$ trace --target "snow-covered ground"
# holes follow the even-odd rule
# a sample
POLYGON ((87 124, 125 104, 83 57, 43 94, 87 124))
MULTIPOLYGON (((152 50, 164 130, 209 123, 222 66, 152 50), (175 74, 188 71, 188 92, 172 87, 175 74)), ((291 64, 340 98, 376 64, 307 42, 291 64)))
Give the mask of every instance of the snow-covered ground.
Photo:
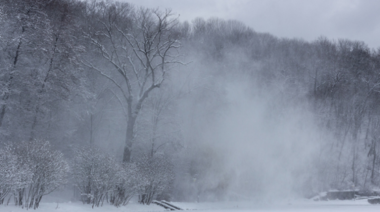
MULTIPOLYGON (((263 211, 274 212, 278 211, 295 212, 307 211, 314 212, 326 212, 330 211, 337 212, 351 212, 355 211, 362 212, 376 212, 380 211, 380 205, 371 205, 366 200, 346 201, 328 201, 316 202, 308 200, 306 201, 297 201, 273 204, 261 204, 245 202, 233 202, 211 203, 186 203, 180 202, 172 203, 186 210, 195 210, 198 212, 215 212, 219 211, 228 212, 263 211)), ((41 203, 40 208, 35 211, 38 212, 113 212, 151 212, 168 211, 154 204, 148 206, 135 203, 131 203, 126 206, 118 208, 109 205, 105 205, 102 207, 92 209, 90 205, 84 205, 80 202, 50 203, 41 203)), ((8 206, 0 206, 0 212, 24 212, 27 210, 10 205, 8 206)))
MULTIPOLYGON (((66 203, 41 203, 39 208, 35 210, 29 209, 30 210, 38 212, 145 212, 164 211, 164 209, 158 206, 153 204, 148 206, 145 206, 137 204, 130 204, 126 206, 117 208, 114 206, 109 205, 105 205, 102 207, 96 207, 92 208, 91 205, 84 205, 80 202, 68 202, 66 203)), ((0 212, 25 212, 28 210, 10 205, 8 206, 0 206, 0 212)))
POLYGON ((217 211, 233 212, 238 211, 269 211, 273 212, 278 211, 288 211, 286 212, 299 211, 323 212, 332 211, 343 211, 347 212, 354 211, 361 211, 365 212, 376 211, 380 211, 380 205, 372 205, 367 202, 367 200, 345 201, 323 201, 317 202, 309 200, 303 200, 301 201, 289 201, 282 203, 264 203, 236 202, 214 203, 201 203, 197 204, 193 203, 176 203, 174 204, 185 209, 210 212, 217 211))

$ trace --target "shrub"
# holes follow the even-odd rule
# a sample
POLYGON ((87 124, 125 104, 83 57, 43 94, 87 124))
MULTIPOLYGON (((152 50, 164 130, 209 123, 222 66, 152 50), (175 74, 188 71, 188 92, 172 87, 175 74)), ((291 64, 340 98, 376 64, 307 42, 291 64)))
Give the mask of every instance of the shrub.
POLYGON ((69 167, 63 157, 63 154, 57 151, 52 151, 48 141, 34 140, 35 141, 21 142, 17 144, 12 144, 5 147, 1 152, 1 166, 0 171, 2 200, 11 193, 14 195, 16 205, 17 205, 27 208, 38 208, 40 202, 43 196, 48 194, 55 190, 66 182, 66 177, 69 167))
POLYGON ((133 163, 129 163, 121 165, 117 175, 117 182, 113 191, 110 195, 110 203, 117 207, 128 204, 130 199, 137 194, 142 192, 143 188, 146 184, 145 177, 140 174, 137 166, 133 163))
POLYGON ((142 193, 140 193, 139 198, 140 203, 149 205, 156 197, 164 192, 171 184, 173 180, 173 168, 171 163, 169 159, 163 155, 159 155, 153 157, 145 156, 140 159, 138 163, 139 173, 144 177, 143 181, 144 185, 142 193))
POLYGON ((25 187, 16 189, 16 204, 28 208, 38 208, 40 202, 43 196, 52 192, 65 183, 69 167, 61 152, 51 150, 49 141, 36 140, 32 141, 19 143, 14 149, 21 166, 27 166, 32 174, 31 181, 25 187))
POLYGON ((136 165, 131 163, 121 165, 118 163, 111 157, 94 148, 86 148, 77 151, 73 166, 73 172, 75 181, 75 185, 81 193, 81 199, 84 204, 92 204, 92 207, 97 207, 102 206, 105 200, 117 207, 122 205, 126 205, 132 197, 142 189, 141 182, 142 177, 138 175, 138 169, 136 165))
POLYGON ((0 204, 4 204, 4 199, 17 189, 23 188, 31 182, 31 178, 32 174, 30 170, 26 165, 22 166, 19 162, 17 156, 13 154, 12 150, 10 146, 6 146, 4 149, 0 150, 0 204))
POLYGON ((106 197, 107 193, 113 189, 113 183, 116 172, 114 169, 114 161, 110 158, 100 153, 100 151, 96 149, 92 148, 82 149, 76 152, 76 156, 74 161, 73 170, 74 177, 75 181, 75 186, 80 190, 81 194, 81 199, 83 203, 90 204, 94 206, 98 206, 103 203, 103 202, 106 197))

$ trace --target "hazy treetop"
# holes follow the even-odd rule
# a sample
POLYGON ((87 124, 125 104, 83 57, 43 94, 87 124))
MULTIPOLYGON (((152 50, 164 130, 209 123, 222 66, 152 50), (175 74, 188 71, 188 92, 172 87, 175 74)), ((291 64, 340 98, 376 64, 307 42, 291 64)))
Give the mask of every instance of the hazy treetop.
POLYGON ((301 0, 207 0, 209 1, 197 0, 180 1, 174 0, 121 0, 140 6, 150 7, 171 8, 175 13, 179 14, 182 21, 188 20, 190 21, 197 17, 201 17, 206 18, 215 17, 227 19, 235 19, 241 21, 258 32, 267 32, 279 37, 296 38, 300 38, 310 41, 314 40, 320 36, 324 36, 333 39, 345 39, 365 41, 371 48, 376 48, 380 47, 380 22, 376 21, 380 19, 380 1, 374 0, 359 1, 355 0, 309 0, 307 1, 301 0))

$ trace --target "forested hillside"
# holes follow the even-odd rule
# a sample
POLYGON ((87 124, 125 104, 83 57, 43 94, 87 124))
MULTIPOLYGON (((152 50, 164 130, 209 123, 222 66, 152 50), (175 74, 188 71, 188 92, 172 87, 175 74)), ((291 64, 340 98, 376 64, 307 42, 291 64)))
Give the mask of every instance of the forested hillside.
POLYGON ((208 19, 198 18, 190 22, 182 22, 175 11, 161 9, 141 8, 137 5, 110 1, 44 0, 0 0, 0 90, 1 99, 0 118, 0 204, 15 199, 18 205, 37 208, 41 197, 62 186, 73 186, 84 203, 100 206, 105 202, 118 206, 127 204, 130 198, 138 196, 141 203, 150 204, 153 199, 167 199, 184 201, 257 199, 290 195, 308 197, 322 191, 333 189, 377 190, 380 184, 380 66, 380 49, 371 49, 362 41, 336 40, 322 37, 312 42, 295 39, 281 39, 266 33, 259 33, 236 20, 208 19))

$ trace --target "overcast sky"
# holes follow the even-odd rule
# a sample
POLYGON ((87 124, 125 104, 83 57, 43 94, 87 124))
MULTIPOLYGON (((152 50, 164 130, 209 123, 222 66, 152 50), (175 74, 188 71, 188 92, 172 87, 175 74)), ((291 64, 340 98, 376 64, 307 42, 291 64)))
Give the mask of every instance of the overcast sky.
POLYGON ((308 41, 312 41, 321 36, 325 36, 331 39, 347 38, 345 39, 365 41, 371 48, 380 48, 380 0, 120 0, 129 2, 137 6, 167 8, 171 8, 175 13, 180 15, 180 21, 186 20, 190 21, 197 17, 202 17, 206 19, 212 17, 217 17, 227 19, 233 19, 241 21, 253 29, 258 32, 267 32, 279 37, 296 38, 301 38, 308 41))

